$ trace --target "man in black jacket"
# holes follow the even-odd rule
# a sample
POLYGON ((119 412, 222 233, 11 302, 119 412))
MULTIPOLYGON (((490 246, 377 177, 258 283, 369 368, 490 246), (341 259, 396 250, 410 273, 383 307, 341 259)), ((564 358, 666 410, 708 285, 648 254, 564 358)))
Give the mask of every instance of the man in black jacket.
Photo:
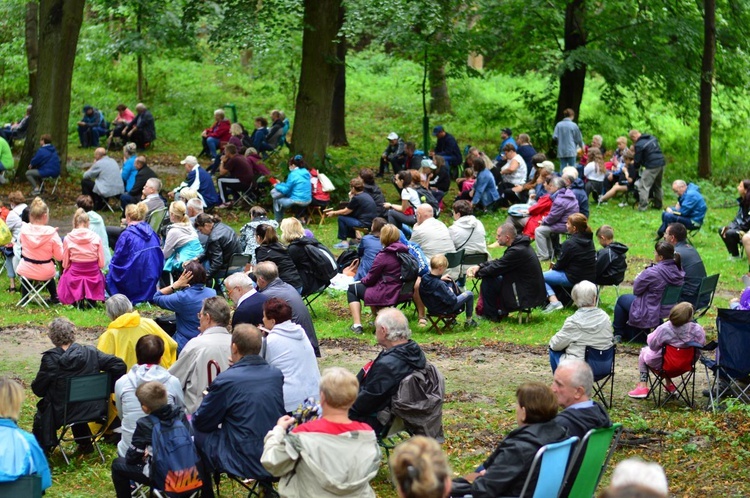
POLYGON ((562 410, 555 419, 558 425, 567 428, 569 437, 575 436, 582 439, 589 430, 599 428, 611 426, 611 422, 605 409, 596 402, 590 399, 592 392, 594 380, 591 368, 585 361, 574 359, 568 359, 561 362, 555 371, 553 383, 551 387, 557 398, 558 403, 562 410))
POLYGON ((125 193, 120 196, 121 204, 123 211, 128 204, 132 204, 140 202, 145 196, 143 190, 148 180, 152 178, 158 178, 157 174, 147 165, 146 157, 142 156, 138 156, 135 161, 134 165, 137 171, 134 184, 131 190, 125 193))
POLYGON ((542 269, 538 259, 530 244, 530 239, 524 235, 518 235, 512 223, 506 223, 498 227, 496 236, 498 244, 508 248, 501 258, 489 261, 467 269, 467 276, 482 279, 480 293, 483 302, 482 317, 492 321, 498 321, 511 311, 539 306, 546 300, 546 294, 542 269))
POLYGON ((136 104, 136 116, 126 127, 122 133, 124 138, 128 141, 134 142, 140 150, 145 149, 152 142, 156 139, 155 125, 155 121, 152 114, 143 103, 136 104))
POLYGON ((458 171, 453 169, 461 165, 462 161, 462 156, 460 148, 455 138, 444 130, 443 126, 436 126, 433 130, 433 136, 437 136, 437 144, 431 156, 438 155, 443 156, 450 169, 451 169, 453 174, 458 171))
POLYGON ((402 380, 414 371, 424 369, 426 364, 426 359, 419 345, 412 340, 407 318, 397 308, 384 308, 378 314, 375 321, 375 333, 378 344, 384 348, 374 361, 364 366, 357 376, 360 383, 360 389, 357 399, 349 411, 349 418, 368 423, 378 434, 382 428, 377 416, 380 411, 390 406, 391 399, 395 395, 402 380))
POLYGON ((662 179, 665 163, 665 159, 657 138, 654 136, 640 133, 640 131, 634 129, 629 132, 629 137, 633 141, 635 150, 634 164, 636 168, 644 167, 639 179, 636 183, 639 195, 639 211, 644 211, 648 209, 649 198, 653 197, 653 205, 655 209, 661 209, 663 197, 662 184, 662 179))

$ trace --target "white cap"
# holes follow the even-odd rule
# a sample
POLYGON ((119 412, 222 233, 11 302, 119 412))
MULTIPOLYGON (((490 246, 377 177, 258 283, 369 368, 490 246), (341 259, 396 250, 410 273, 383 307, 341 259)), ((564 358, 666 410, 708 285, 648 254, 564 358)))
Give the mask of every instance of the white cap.
POLYGON ((179 163, 183 165, 188 164, 194 165, 198 164, 198 160, 195 156, 189 155, 190 156, 186 156, 186 158, 179 163))
POLYGON ((423 159, 421 163, 421 167, 423 168, 428 167, 433 170, 437 168, 437 167, 434 162, 430 159, 423 159))
POLYGON ((387 139, 390 140, 395 140, 399 139, 399 136, 394 132, 392 132, 388 134, 387 139))

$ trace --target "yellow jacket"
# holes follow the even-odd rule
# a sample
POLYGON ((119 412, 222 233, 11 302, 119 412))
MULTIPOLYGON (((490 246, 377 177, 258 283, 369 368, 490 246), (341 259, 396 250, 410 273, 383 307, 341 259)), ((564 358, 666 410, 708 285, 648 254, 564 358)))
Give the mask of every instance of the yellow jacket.
POLYGON ((128 371, 137 363, 135 348, 137 341, 144 335, 153 334, 162 338, 165 345, 165 350, 159 365, 167 369, 176 361, 177 353, 177 342, 171 337, 151 319, 141 317, 136 310, 122 315, 109 324, 108 329, 99 337, 97 348, 104 353, 115 355, 120 358, 126 363, 128 371))

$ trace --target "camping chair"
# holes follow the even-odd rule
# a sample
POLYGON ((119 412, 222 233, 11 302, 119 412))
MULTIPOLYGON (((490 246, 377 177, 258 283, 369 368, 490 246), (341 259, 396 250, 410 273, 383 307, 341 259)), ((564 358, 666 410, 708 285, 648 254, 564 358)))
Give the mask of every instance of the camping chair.
MULTIPOLYGON (((62 429, 55 446, 59 447, 65 461, 69 466, 70 462, 63 448, 62 443, 84 439, 74 437, 68 438, 64 437, 74 424, 94 422, 101 425, 100 429, 90 437, 92 444, 97 451, 103 463, 105 463, 105 459, 97 441, 103 436, 107 426, 109 404, 112 391, 112 384, 110 374, 105 372, 67 378, 67 386, 62 429), (68 409, 72 403, 100 402, 101 408, 96 414, 92 409, 88 415, 74 421, 69 419, 68 409)), ((89 435, 84 438, 89 440, 89 435)))
POLYGON ((750 383, 746 383, 750 378, 750 333, 750 313, 742 310, 718 309, 718 315, 716 320, 717 332, 717 341, 707 345, 702 349, 710 351, 718 349, 714 360, 701 355, 700 361, 704 364, 706 371, 706 377, 709 384, 709 406, 715 411, 722 397, 733 396, 745 403, 750 403, 750 383), (709 369, 715 374, 712 382, 709 377, 709 369))
POLYGON ((245 266, 249 263, 251 259, 250 255, 246 255, 242 253, 235 253, 231 256, 229 264, 225 271, 214 277, 213 276, 212 288, 218 291, 222 290, 224 279, 230 275, 244 270, 245 266))
POLYGON ((308 221, 308 224, 314 224, 316 215, 319 219, 318 226, 323 226, 326 217, 323 211, 324 206, 310 204, 306 208, 306 217, 308 221))
POLYGON ((214 480, 216 491, 216 496, 220 498, 220 482, 222 474, 226 475, 229 480, 238 484, 248 491, 247 498, 271 498, 279 496, 273 486, 273 482, 277 482, 279 479, 259 479, 236 476, 227 472, 220 472, 218 471, 214 473, 214 480))
MULTIPOLYGON (((660 303, 661 306, 668 306, 672 307, 678 303, 684 286, 667 285, 664 290, 662 296, 660 303)), ((645 343, 646 336, 654 329, 642 329, 629 341, 625 344, 631 344, 635 342, 643 337, 641 342, 645 343)))
POLYGON ((720 274, 717 274, 709 276, 703 278, 700 285, 695 305, 696 307, 694 317, 694 321, 706 314, 709 309, 711 308, 716 289, 718 285, 720 274), (700 306, 700 302, 705 302, 706 297, 708 300, 704 306, 700 306))
POLYGON ((255 205, 259 197, 258 190, 258 186, 255 179, 251 184, 246 190, 242 191, 236 191, 238 198, 234 202, 233 206, 238 206, 242 201, 249 207, 255 205))
POLYGON ((50 306, 44 298, 42 297, 41 292, 46 289, 47 284, 53 279, 42 281, 32 280, 20 275, 16 275, 20 282, 21 287, 26 289, 26 295, 21 297, 21 298, 16 304, 16 306, 25 307, 31 302, 35 302, 45 308, 49 308, 50 306))
POLYGON ((0 250, 0 275, 2 275, 6 270, 5 264, 6 264, 7 257, 3 251, 1 247, 0 250))
MULTIPOLYGON (((472 254, 464 254, 461 260, 461 268, 458 281, 466 277, 462 270, 465 266, 469 266, 478 265, 487 261, 490 256, 486 253, 476 253, 472 254)), ((476 294, 480 279, 474 279, 471 288, 472 292, 476 294)))
POLYGON ((5 497, 42 498, 41 479, 41 475, 36 475, 23 476, 13 481, 5 482, 0 483, 0 496, 5 497))
POLYGON ((588 431, 577 448, 566 473, 564 486, 558 496, 562 498, 575 497, 590 497, 594 495, 599 482, 605 471, 609 461, 616 448, 623 429, 622 423, 617 423, 608 428, 593 429, 588 431))
POLYGON ((168 210, 167 206, 162 208, 159 208, 151 212, 147 217, 147 221, 151 227, 158 236, 162 225, 167 215, 168 210))
POLYGON ((649 378, 649 393, 655 404, 655 408, 663 407, 670 399, 683 400, 689 408, 694 406, 695 377, 695 366, 702 345, 695 343, 691 343, 686 347, 677 347, 667 344, 662 349, 662 367, 658 369, 648 368, 649 378), (670 391, 666 388, 674 378, 678 381, 674 383, 674 390, 670 391), (663 391, 667 391, 667 395, 662 399, 663 391), (653 381, 650 374, 654 375, 653 381))
POLYGON ((564 482, 565 472, 575 445, 578 441, 579 437, 572 437, 567 440, 542 446, 537 452, 533 460, 525 482, 519 498, 546 498, 558 496, 564 482), (538 475, 536 482, 532 482, 534 475, 538 475), (529 491, 534 488, 533 494, 529 491))
POLYGON ((112 214, 115 214, 115 211, 111 204, 112 199, 116 199, 115 200, 119 206, 119 202, 120 196, 118 195, 115 196, 104 198, 104 203, 105 205, 109 210, 112 214))
POLYGON ((60 176, 56 176, 58 177, 54 177, 42 178, 42 181, 40 185, 40 195, 44 193, 44 189, 46 180, 54 178, 54 183, 51 195, 54 195, 59 182, 60 176))
POLYGON ((604 406, 610 410, 612 406, 614 378, 615 374, 615 366, 616 344, 608 349, 601 350, 588 346, 585 349, 585 360, 591 368, 594 376, 594 397, 598 397, 604 406), (606 389, 609 384, 609 403, 607 403, 606 394, 606 389))
POLYGON ((378 445, 383 449, 386 462, 388 461, 391 451, 401 443, 411 438, 414 434, 405 427, 404 421, 400 417, 394 416, 389 423, 385 425, 378 435, 377 440, 378 445))
POLYGON ((512 285, 512 287, 516 304, 519 304, 519 308, 517 310, 517 317, 519 326, 524 322, 529 323, 531 316, 532 311, 533 307, 521 307, 517 291, 517 287, 515 281, 512 285))
POLYGON ((312 291, 306 294, 302 295, 303 300, 308 308, 310 313, 313 317, 317 318, 315 311, 312 306, 312 303, 325 293, 326 289, 330 286, 330 282, 328 285, 325 285, 314 291, 312 291))

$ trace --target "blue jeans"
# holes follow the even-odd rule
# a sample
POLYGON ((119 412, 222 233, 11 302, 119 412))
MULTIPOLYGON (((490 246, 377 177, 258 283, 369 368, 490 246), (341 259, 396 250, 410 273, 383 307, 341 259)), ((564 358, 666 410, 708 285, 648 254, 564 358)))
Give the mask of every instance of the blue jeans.
POLYGON ((473 310, 474 296, 471 291, 465 291, 457 296, 457 302, 455 307, 451 312, 458 312, 465 311, 467 321, 472 318, 473 310))
POLYGON ((549 357, 551 369, 553 374, 554 374, 558 366, 564 351, 554 351, 549 348, 549 357))
POLYGON ((367 226, 361 222, 357 219, 353 217, 344 215, 338 217, 338 240, 345 240, 348 238, 355 238, 355 233, 354 228, 361 228, 367 226))
POLYGON ((275 215, 275 220, 279 223, 283 220, 284 212, 289 208, 293 206, 298 206, 303 207, 309 205, 310 201, 306 202, 295 201, 289 198, 285 197, 281 197, 273 200, 273 207, 275 215))
POLYGON ((216 159, 217 155, 217 150, 220 146, 221 142, 218 138, 209 137, 205 140, 210 154, 213 159, 216 159))
POLYGON ((564 167, 571 166, 575 166, 576 164, 576 158, 577 157, 574 156, 570 157, 560 157, 558 158, 560 162, 560 167, 561 171, 564 167))
POLYGON ((698 228, 698 226, 694 225, 691 219, 677 215, 672 213, 667 213, 665 210, 662 214, 662 222, 657 232, 659 236, 663 236, 665 232, 668 225, 672 223, 680 223, 684 225, 687 230, 692 230, 698 228))
POLYGON ((572 285, 568 279, 567 275, 563 272, 555 270, 549 270, 543 273, 547 295, 549 297, 555 294, 551 286, 572 287, 572 285))

